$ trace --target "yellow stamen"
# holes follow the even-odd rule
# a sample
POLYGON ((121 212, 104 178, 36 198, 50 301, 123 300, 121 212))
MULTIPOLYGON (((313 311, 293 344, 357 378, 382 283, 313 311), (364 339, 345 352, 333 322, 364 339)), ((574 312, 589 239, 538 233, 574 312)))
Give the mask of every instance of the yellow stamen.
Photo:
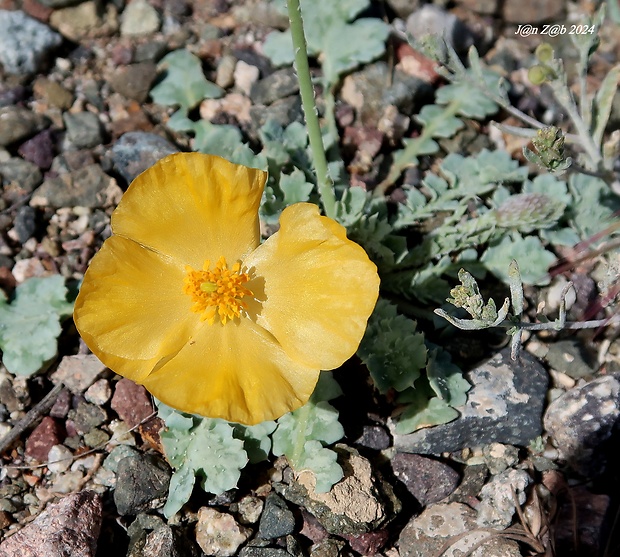
POLYGON ((191 308, 194 312, 201 313, 201 320, 206 320, 209 324, 213 324, 217 315, 223 325, 229 320, 241 316, 243 310, 247 310, 247 304, 241 299, 247 296, 253 296, 252 292, 243 285, 249 281, 249 275, 241 272, 241 264, 237 261, 229 270, 224 257, 220 257, 213 271, 210 270, 210 260, 205 261, 202 271, 193 270, 190 266, 186 266, 186 275, 184 279, 183 292, 192 297, 193 304, 191 308))

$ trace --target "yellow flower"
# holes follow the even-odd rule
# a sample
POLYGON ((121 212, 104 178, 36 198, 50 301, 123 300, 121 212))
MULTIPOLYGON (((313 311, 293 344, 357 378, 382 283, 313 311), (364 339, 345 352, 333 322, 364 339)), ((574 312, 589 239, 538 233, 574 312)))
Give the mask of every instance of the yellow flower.
POLYGON ((158 399, 177 410, 248 424, 274 419, 307 403, 322 370, 336 369, 355 353, 378 296, 379 279, 375 267, 361 247, 346 238, 345 228, 319 213, 317 205, 298 202, 282 211, 279 230, 260 245, 258 209, 267 176, 265 172, 236 165, 218 157, 196 153, 177 153, 161 160, 134 180, 111 217, 112 236, 106 240, 87 271, 73 313, 77 329, 88 346, 110 369, 145 386, 158 399))

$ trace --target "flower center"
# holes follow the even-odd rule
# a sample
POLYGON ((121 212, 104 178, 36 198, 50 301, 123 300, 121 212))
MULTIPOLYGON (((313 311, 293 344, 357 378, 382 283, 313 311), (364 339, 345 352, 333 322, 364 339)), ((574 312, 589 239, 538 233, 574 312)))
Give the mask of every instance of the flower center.
POLYGON ((236 317, 240 317, 243 310, 247 310, 247 304, 241 299, 247 296, 253 296, 253 292, 242 286, 250 280, 248 274, 240 272, 242 263, 236 262, 229 270, 224 257, 220 257, 213 270, 209 270, 211 265, 209 260, 205 261, 202 271, 193 270, 190 266, 186 266, 186 274, 184 281, 183 291, 192 298, 193 304, 191 308, 194 312, 201 313, 201 319, 213 325, 216 315, 219 316, 222 325, 236 317))

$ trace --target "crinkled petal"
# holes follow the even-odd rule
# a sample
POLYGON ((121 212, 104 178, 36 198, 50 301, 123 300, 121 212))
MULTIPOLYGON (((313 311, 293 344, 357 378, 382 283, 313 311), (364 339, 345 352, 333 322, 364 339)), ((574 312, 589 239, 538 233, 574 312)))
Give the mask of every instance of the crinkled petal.
POLYGON ((217 261, 223 255, 230 263, 242 258, 260 243, 258 209, 267 175, 263 171, 233 164, 217 156, 197 153, 176 153, 162 159, 138 176, 129 187, 112 216, 112 229, 115 234, 129 238, 156 251, 174 258, 195 268, 200 268, 206 259, 217 261))
POLYGON ((320 371, 306 366, 290 358, 275 339, 266 331, 247 318, 225 324, 217 323, 210 325, 206 323, 196 331, 196 336, 173 357, 157 365, 152 373, 140 381, 154 396, 169 406, 182 411, 250 425, 277 418, 305 404, 314 390, 320 371))
MULTIPOLYGON (((189 339, 199 322, 199 315, 191 311, 191 299, 183 291, 184 268, 176 261, 122 237, 113 236, 107 240, 92 261, 85 275, 74 309, 74 318, 78 331, 93 353, 106 363, 105 354, 128 359, 143 360, 160 359, 177 352, 189 339)), ((127 377, 136 380, 141 379, 138 373, 127 377)))
POLYGON ((333 220, 320 215, 316 204, 298 203, 284 209, 280 219, 280 229, 245 259, 244 264, 257 278, 247 284, 262 299, 262 305, 256 312, 256 322, 273 334, 291 358, 308 366, 327 370, 337 368, 355 353, 364 333, 367 321, 376 303, 379 287, 377 269, 360 246, 347 239, 345 229, 333 220))

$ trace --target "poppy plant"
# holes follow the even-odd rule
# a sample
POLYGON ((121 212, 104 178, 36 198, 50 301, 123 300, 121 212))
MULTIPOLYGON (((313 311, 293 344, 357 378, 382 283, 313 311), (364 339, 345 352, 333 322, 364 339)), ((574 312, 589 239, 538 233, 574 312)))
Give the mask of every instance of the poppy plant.
POLYGON ((219 157, 195 153, 176 153, 161 160, 134 179, 111 217, 112 236, 106 240, 87 270, 75 306, 74 317, 77 329, 92 352, 113 371, 145 386, 157 399, 180 411, 246 424, 275 419, 307 403, 322 370, 336 369, 355 353, 378 297, 379 281, 376 268, 361 247, 348 239, 344 228, 333 220, 320 215, 317 205, 299 202, 282 210, 279 230, 261 244, 258 211, 267 173, 231 163, 219 157))

